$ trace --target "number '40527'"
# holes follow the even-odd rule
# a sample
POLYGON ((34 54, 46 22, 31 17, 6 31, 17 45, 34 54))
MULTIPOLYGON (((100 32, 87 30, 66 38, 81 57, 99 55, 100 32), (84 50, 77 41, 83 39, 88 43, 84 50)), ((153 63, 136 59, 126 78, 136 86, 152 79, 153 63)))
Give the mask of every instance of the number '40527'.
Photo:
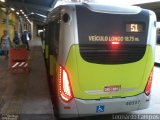
POLYGON ((140 104, 140 100, 136 100, 134 101, 130 101, 126 102, 126 105, 135 105, 140 104))

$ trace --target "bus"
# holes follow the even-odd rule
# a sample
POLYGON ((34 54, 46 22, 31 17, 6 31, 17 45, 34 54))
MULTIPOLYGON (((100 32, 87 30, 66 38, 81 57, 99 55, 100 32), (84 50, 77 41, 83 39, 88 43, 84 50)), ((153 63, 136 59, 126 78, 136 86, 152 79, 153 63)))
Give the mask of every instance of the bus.
POLYGON ((156 14, 152 11, 135 6, 122 6, 99 4, 91 4, 83 3, 81 4, 69 4, 60 6, 53 10, 48 16, 47 22, 45 26, 45 58, 47 62, 47 66, 50 77, 50 81, 51 93, 55 115, 64 118, 89 116, 107 114, 126 112, 149 108, 150 96, 154 63, 154 54, 156 38, 156 14))

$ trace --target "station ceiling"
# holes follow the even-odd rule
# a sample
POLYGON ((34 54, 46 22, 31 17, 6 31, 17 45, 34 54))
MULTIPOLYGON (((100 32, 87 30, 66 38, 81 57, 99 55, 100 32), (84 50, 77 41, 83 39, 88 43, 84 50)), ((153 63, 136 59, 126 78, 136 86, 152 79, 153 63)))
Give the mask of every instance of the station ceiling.
POLYGON ((16 9, 17 10, 21 10, 21 8, 24 12, 29 18, 29 19, 33 20, 38 23, 40 24, 44 22, 45 20, 45 16, 49 15, 48 14, 48 12, 50 12, 53 8, 57 1, 58 0, 6 0, 5 4, 9 7, 12 7, 16 9))
MULTIPOLYGON (((6 2, 4 4, 8 7, 12 7, 16 9, 17 10, 21 10, 21 8, 24 12, 29 18, 29 19, 34 21, 38 24, 43 24, 45 21, 46 17, 50 11, 52 11, 55 5, 58 0, 6 0, 6 2)), ((160 20, 160 2, 154 2, 152 3, 148 3, 140 4, 136 5, 139 6, 143 8, 150 9, 156 12, 158 20, 160 20)))
POLYGON ((151 2, 153 3, 149 3, 139 4, 137 5, 143 8, 152 10, 156 13, 157 17, 157 20, 160 20, 160 2, 151 2))

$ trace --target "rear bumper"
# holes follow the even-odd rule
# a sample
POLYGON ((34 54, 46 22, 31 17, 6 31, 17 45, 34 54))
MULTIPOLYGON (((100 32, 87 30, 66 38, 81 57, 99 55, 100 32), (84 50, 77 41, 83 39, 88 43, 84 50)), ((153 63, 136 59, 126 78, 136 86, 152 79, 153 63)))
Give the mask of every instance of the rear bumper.
POLYGON ((60 117, 74 117, 91 116, 95 115, 108 114, 117 113, 133 111, 143 109, 145 109, 149 107, 150 96, 147 96, 143 93, 136 96, 123 98, 121 98, 106 99, 98 100, 86 100, 76 99, 78 98, 73 99, 70 103, 64 104, 60 104, 60 117), (72 108, 69 110, 64 110, 64 105, 70 106, 72 108))

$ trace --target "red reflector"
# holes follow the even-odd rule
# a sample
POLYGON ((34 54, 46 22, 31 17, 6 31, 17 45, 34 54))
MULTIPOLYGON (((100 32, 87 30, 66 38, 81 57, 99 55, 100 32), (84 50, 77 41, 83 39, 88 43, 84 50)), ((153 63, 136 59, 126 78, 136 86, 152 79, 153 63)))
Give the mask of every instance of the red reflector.
POLYGON ((152 83, 153 73, 153 69, 152 69, 150 74, 148 80, 145 90, 145 94, 148 95, 150 94, 152 83))
POLYGON ((59 75, 58 79, 59 85, 59 89, 60 97, 61 97, 63 101, 68 102, 73 98, 71 87, 69 77, 67 72, 61 65, 59 68, 59 75))
POLYGON ((69 106, 64 106, 64 109, 71 109, 71 107, 69 106))
POLYGON ((112 42, 112 45, 118 45, 120 43, 118 42, 112 42))

